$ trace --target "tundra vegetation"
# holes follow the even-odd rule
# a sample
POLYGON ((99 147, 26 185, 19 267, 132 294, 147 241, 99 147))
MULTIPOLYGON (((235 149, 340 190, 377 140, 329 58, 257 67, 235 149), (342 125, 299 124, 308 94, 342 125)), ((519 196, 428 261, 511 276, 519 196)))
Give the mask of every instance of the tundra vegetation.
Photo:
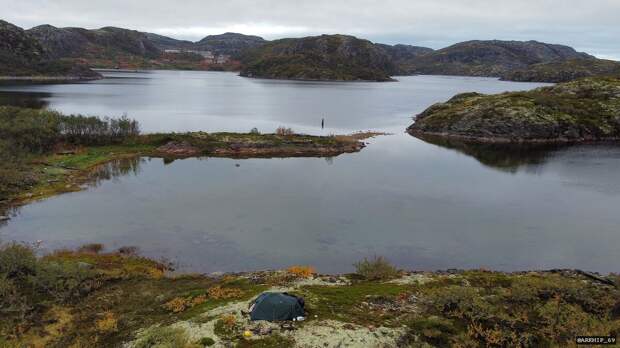
POLYGON ((428 74, 501 77, 508 80, 557 82, 570 80, 581 77, 618 75, 618 62, 602 60, 567 46, 531 41, 474 40, 458 43, 438 50, 410 45, 385 45, 346 35, 328 35, 267 41, 260 37, 233 33, 207 36, 197 43, 134 30, 107 26, 97 29, 88 29, 73 27, 59 28, 46 24, 26 30, 0 20, 0 79, 62 79, 66 80, 95 79, 103 77, 88 68, 125 69, 172 69, 241 71, 241 76, 287 79, 358 81, 391 81, 390 76, 399 75, 428 74))
POLYGON ((359 133, 343 136, 316 136, 296 134, 289 128, 281 127, 273 134, 261 134, 257 131, 246 133, 207 133, 203 132, 179 133, 141 134, 138 122, 125 116, 118 118, 102 118, 78 115, 64 115, 54 111, 13 107, 0 107, 0 205, 15 201, 27 201, 31 199, 43 198, 56 193, 77 190, 81 184, 92 178, 93 170, 113 160, 142 156, 160 157, 170 161, 178 158, 194 156, 211 156, 241 158, 262 157, 327 156, 335 156, 343 153, 360 151, 364 146, 362 140, 377 133, 359 133))
POLYGON ((243 68, 241 72, 241 76, 264 78, 312 80, 330 80, 353 81, 361 80, 370 81, 391 81, 390 75, 396 72, 396 68, 387 52, 378 46, 368 41, 345 35, 321 35, 321 36, 292 39, 282 39, 269 42, 246 52, 242 57, 243 68))
POLYGON ((102 76, 91 70, 86 66, 64 59, 57 59, 51 56, 36 38, 30 35, 22 29, 5 21, 0 20, 0 78, 5 79, 17 78, 34 79, 42 78, 47 79, 78 80, 76 79, 96 79, 102 76))
MULTIPOLYGON (((288 270, 241 273, 214 277, 169 273, 169 265, 142 257, 132 248, 108 252, 101 245, 90 245, 75 251, 63 250, 39 257, 31 246, 12 243, 0 246, 0 346, 65 347, 69 346, 110 347, 125 345, 132 347, 201 347, 226 344, 242 347, 272 347, 301 345, 305 342, 334 345, 329 335, 315 336, 323 329, 337 327, 349 337, 349 345, 380 338, 388 346, 436 347, 462 346, 519 347, 572 346, 576 335, 617 335, 620 331, 620 277, 612 274, 606 277, 570 270, 506 273, 479 270, 432 272, 397 272, 386 279, 358 274, 336 275, 318 275, 309 267, 293 267, 288 270), (289 325, 251 323, 241 312, 260 292, 282 288, 306 299, 307 320, 289 325)), ((363 271, 380 275, 389 263, 383 257, 380 262, 366 262, 363 271)))
POLYGON ((550 82, 557 83, 566 82, 587 77, 620 77, 620 62, 610 60, 598 59, 567 59, 535 64, 526 67, 526 68, 509 71, 501 75, 502 80, 529 82, 550 82))
POLYGON ((441 137, 477 142, 554 143, 595 141, 620 139, 620 80, 615 78, 588 78, 522 92, 509 92, 493 95, 484 95, 477 93, 466 93, 457 95, 446 102, 433 105, 417 116, 414 124, 407 129, 411 134, 421 136, 433 135, 441 137))

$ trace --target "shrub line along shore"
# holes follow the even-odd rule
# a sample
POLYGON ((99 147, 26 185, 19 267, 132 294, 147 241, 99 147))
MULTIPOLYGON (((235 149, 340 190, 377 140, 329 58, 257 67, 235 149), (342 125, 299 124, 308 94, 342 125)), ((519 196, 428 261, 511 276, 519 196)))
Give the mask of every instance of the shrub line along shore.
POLYGON ((614 336, 620 332, 620 276, 605 276, 570 270, 534 271, 508 273, 483 270, 453 270, 430 272, 413 272, 398 270, 385 259, 378 257, 356 263, 354 274, 320 275, 310 266, 292 266, 285 270, 232 273, 215 276, 168 273, 169 266, 140 256, 136 248, 124 247, 108 253, 100 244, 87 245, 77 250, 60 250, 38 258, 33 247, 17 244, 0 245, 0 346, 17 347, 173 347, 183 348, 211 346, 260 347, 316 347, 359 346, 382 347, 517 347, 538 347, 573 346, 576 335, 614 336), (270 322, 249 320, 247 313, 251 301, 264 291, 288 292, 305 299, 306 320, 301 322, 270 322))
MULTIPOLYGON (((62 250, 38 257, 33 246, 14 243, 0 245, 0 347, 195 347, 215 346, 260 347, 370 346, 393 347, 574 347, 576 335, 618 336, 620 332, 620 277, 575 270, 496 272, 482 269, 423 272, 400 271, 381 257, 356 263, 354 274, 319 275, 309 266, 293 266, 285 270, 227 274, 216 276, 171 273, 169 265, 140 256, 136 247, 125 247, 106 253, 102 245, 92 244, 76 250, 62 250), (287 292, 305 298, 307 321, 290 323, 251 322, 246 314, 250 301, 264 291, 287 292)), ((362 133, 345 136, 314 136, 295 134, 288 128, 279 128, 275 134, 229 133, 140 134, 138 123, 128 118, 106 119, 11 107, 0 107, 0 202, 18 204, 63 192, 77 190, 101 164, 142 156, 160 157, 168 160, 198 156, 213 156, 237 158, 306 156, 331 156, 363 149, 363 140, 378 133, 362 133)), ((620 83, 611 79, 590 79, 536 90, 488 96, 465 94, 429 108, 408 131, 415 133, 490 137, 533 140, 540 134, 551 141, 565 136, 579 141, 604 139, 619 134, 618 111, 620 96, 620 83), (500 117, 490 122, 488 116, 500 111, 500 117)))
POLYGON ((330 157, 359 151, 366 146, 362 140, 381 134, 372 132, 362 132, 349 135, 319 136, 296 134, 289 128, 280 127, 274 134, 261 134, 255 130, 249 133, 210 133, 202 132, 180 133, 140 134, 139 127, 136 121, 124 117, 117 119, 90 117, 75 115, 68 116, 52 111, 28 109, 13 107, 0 107, 0 205, 22 204, 64 192, 80 190, 82 185, 90 180, 91 174, 101 165, 116 160, 140 156, 159 157, 169 161, 189 157, 263 158, 280 157, 330 157))
POLYGON ((0 76, 0 81, 51 81, 55 82, 72 81, 87 81, 98 80, 104 78, 101 76, 85 77, 75 76, 0 76))

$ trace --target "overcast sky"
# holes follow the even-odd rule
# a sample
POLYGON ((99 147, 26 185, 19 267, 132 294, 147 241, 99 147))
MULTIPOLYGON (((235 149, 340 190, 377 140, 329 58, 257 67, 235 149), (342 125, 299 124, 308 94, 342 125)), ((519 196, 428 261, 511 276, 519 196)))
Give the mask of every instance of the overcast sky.
POLYGON ((181 39, 197 40, 206 35, 231 31, 257 35, 270 39, 330 33, 352 34, 372 41, 392 44, 401 43, 440 48, 457 42, 474 39, 535 40, 566 44, 603 58, 620 59, 620 0, 383 0, 379 1, 361 0, 256 0, 182 0, 0 0, 0 18, 25 28, 45 24, 94 28, 105 26, 116 26, 157 33, 181 39))

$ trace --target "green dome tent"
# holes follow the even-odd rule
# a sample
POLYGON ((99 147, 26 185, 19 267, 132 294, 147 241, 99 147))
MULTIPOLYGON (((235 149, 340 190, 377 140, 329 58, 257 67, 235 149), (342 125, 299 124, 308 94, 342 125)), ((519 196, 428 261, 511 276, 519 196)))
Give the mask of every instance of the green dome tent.
POLYGON ((258 296, 253 305, 250 315, 251 320, 283 321, 292 320, 298 317, 302 317, 305 315, 304 310, 304 303, 303 299, 285 293, 265 292, 258 296))

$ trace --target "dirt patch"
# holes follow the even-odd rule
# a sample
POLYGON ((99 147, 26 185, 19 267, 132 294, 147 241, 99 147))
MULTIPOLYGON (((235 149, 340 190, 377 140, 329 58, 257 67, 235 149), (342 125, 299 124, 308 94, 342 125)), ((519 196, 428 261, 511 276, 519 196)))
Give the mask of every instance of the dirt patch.
POLYGON ((361 326, 357 325, 330 320, 309 323, 296 330, 281 334, 284 336, 295 339, 295 347, 396 347, 396 343, 400 337, 404 334, 404 329, 400 328, 395 329, 383 327, 378 328, 361 326))
POLYGON ((328 157, 337 156, 344 153, 351 153, 358 152, 366 146, 361 142, 352 142, 347 144, 329 145, 305 144, 303 145, 297 144, 273 146, 260 146, 257 144, 232 144, 226 147, 216 148, 209 153, 210 156, 217 157, 249 158, 264 157, 328 157))
POLYGON ((200 154, 200 150, 189 143, 185 141, 171 141, 164 145, 157 148, 156 151, 160 154, 164 156, 177 157, 184 157, 195 156, 200 154))

